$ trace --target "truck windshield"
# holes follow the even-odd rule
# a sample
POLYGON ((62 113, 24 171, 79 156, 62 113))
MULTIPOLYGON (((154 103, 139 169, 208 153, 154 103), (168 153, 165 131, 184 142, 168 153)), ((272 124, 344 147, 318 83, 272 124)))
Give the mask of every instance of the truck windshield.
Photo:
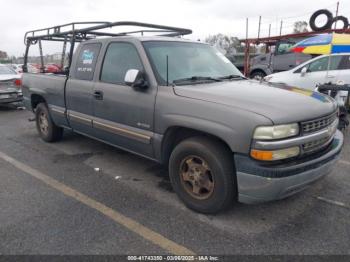
POLYGON ((167 74, 167 56, 168 58, 168 81, 177 85, 192 83, 199 83, 237 78, 240 79, 244 77, 241 73, 224 55, 214 48, 206 44, 200 43, 196 43, 169 41, 144 41, 143 45, 150 60, 158 81, 161 84, 166 84, 167 74))

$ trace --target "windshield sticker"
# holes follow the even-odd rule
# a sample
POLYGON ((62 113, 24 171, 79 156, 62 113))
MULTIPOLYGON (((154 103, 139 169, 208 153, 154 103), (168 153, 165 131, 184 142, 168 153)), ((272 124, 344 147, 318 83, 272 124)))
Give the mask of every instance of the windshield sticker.
POLYGON ((227 63, 231 63, 230 60, 225 57, 225 55, 224 55, 220 52, 216 52, 216 54, 219 58, 223 60, 223 62, 227 63))
POLYGON ((88 50, 84 50, 82 56, 83 64, 91 64, 93 63, 94 53, 87 49, 88 50))

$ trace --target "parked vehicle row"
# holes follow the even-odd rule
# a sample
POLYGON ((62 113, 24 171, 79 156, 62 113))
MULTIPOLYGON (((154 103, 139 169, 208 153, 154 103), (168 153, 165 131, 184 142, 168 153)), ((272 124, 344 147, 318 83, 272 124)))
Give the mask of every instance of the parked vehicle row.
MULTIPOLYGON (((62 71, 62 69, 60 65, 53 63, 48 63, 44 65, 44 69, 45 73, 58 73, 62 71)), ((28 72, 35 73, 40 73, 41 69, 41 65, 36 63, 29 63, 27 64, 28 72)), ((23 72, 23 64, 8 64, 7 66, 11 68, 17 72, 18 74, 22 74, 23 72)))

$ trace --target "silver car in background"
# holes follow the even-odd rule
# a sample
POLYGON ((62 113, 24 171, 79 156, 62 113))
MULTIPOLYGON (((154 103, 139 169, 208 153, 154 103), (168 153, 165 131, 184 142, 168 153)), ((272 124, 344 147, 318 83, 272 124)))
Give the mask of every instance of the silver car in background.
POLYGON ((5 104, 20 102, 24 99, 23 98, 21 87, 21 77, 20 75, 16 73, 16 71, 9 67, 4 65, 0 64, 0 105, 5 104))

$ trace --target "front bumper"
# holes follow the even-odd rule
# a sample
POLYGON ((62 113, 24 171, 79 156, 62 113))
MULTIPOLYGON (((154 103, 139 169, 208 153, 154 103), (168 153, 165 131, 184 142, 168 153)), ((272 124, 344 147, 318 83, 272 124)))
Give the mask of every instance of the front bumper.
POLYGON ((330 173, 338 158, 343 144, 343 134, 337 130, 333 140, 326 151, 315 158, 307 159, 296 162, 281 164, 276 166, 270 165, 265 165, 246 156, 238 154, 234 156, 237 175, 238 198, 239 202, 246 203, 256 203, 280 199, 287 197, 304 189, 313 182, 330 173))

